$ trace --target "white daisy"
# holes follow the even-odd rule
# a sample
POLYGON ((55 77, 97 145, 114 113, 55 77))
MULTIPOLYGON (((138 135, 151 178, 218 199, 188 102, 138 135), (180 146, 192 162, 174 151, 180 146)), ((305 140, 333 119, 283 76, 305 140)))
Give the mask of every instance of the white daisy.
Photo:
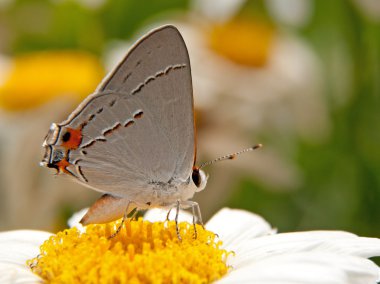
MULTIPOLYGON (((217 233, 219 239, 223 241, 222 247, 215 246, 214 249, 232 251, 225 260, 229 268, 224 276, 214 282, 221 283, 345 283, 375 283, 379 278, 380 268, 368 258, 380 255, 380 239, 359 237, 351 233, 338 231, 314 231, 276 234, 269 224, 261 217, 247 211, 230 209, 225 208, 218 212, 206 225, 207 230, 217 233)), ((35 257, 39 251, 38 246, 49 237, 49 233, 34 231, 14 231, 0 233, 0 283, 34 283, 43 281, 30 271, 26 263, 27 259, 35 257)), ((219 268, 214 262, 216 259, 213 254, 208 255, 207 248, 200 246, 199 238, 187 253, 185 261, 190 262, 194 261, 195 270, 206 275, 208 267, 219 268), (206 262, 203 255, 207 257, 206 262)), ((171 243, 177 250, 176 261, 161 269, 161 274, 172 273, 178 277, 178 269, 172 272, 170 267, 178 265, 180 261, 182 250, 185 252, 186 237, 191 230, 183 231, 184 243, 182 244, 176 240, 171 243)), ((165 213, 161 210, 150 210, 144 218, 152 221, 165 219, 165 213)), ((141 267, 141 271, 150 270, 157 263, 142 262, 147 267, 141 267)), ((98 274, 103 276, 112 274, 112 266, 98 274)), ((87 251, 89 255, 100 249, 98 245, 87 251)), ((81 258, 81 264, 89 263, 91 259, 81 258)), ((185 220, 190 217, 182 211, 180 216, 185 220)), ((154 236, 155 225, 162 223, 156 222, 150 226, 154 236)), ((163 253, 160 259, 163 263, 168 255, 163 253)), ((171 278, 173 282, 182 281, 184 278, 171 278)), ((133 258, 138 260, 138 253, 134 250, 133 258)), ((72 255, 69 260, 74 263, 76 255, 72 255)), ((115 274, 120 275, 126 271, 117 270, 115 274)), ((122 267, 128 267, 129 263, 121 263, 122 267)), ((126 245, 130 257, 131 250, 130 246, 126 245)), ((104 244, 107 239, 103 237, 100 244, 104 244)), ((167 230, 170 230, 170 222, 167 222, 167 230)), ((137 230, 132 225, 129 230, 137 230)), ((65 266, 64 261, 57 266, 65 266)), ((187 273, 179 277, 189 277, 187 273)), ((72 233, 66 231, 63 235, 72 233)), ((140 219, 137 223, 143 224, 140 219)), ((145 253, 150 253, 148 248, 145 253)), ((125 245, 119 242, 119 246, 125 245)), ((202 234, 199 226, 199 233, 202 234)), ((189 240, 193 239, 190 235, 189 240)))

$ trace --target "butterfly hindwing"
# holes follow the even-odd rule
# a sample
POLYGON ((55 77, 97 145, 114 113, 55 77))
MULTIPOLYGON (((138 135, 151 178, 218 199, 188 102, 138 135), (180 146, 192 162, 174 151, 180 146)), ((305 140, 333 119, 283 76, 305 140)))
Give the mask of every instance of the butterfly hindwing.
POLYGON ((183 182, 190 177, 195 155, 193 104, 191 75, 189 58, 185 44, 177 29, 172 26, 165 26, 150 33, 133 46, 129 53, 110 75, 100 84, 95 93, 87 98, 60 126, 76 129, 81 129, 82 139, 78 148, 70 151, 70 160, 80 181, 97 190, 123 197, 143 195, 146 190, 151 190, 150 185, 156 183, 167 183, 171 181, 183 182))

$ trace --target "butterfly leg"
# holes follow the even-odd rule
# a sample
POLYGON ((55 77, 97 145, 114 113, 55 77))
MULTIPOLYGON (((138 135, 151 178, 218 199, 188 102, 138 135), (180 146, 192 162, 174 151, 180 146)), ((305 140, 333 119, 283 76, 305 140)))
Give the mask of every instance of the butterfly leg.
POLYGON ((200 224, 204 230, 205 228, 202 219, 200 208, 198 203, 193 201, 186 201, 182 202, 182 204, 183 209, 185 209, 191 207, 192 211, 193 219, 194 233, 194 237, 196 240, 197 236, 197 233, 196 224, 200 224))
POLYGON ((112 235, 107 238, 110 239, 111 239, 115 237, 120 231, 123 226, 124 223, 128 216, 128 210, 131 202, 129 200, 126 208, 127 209, 125 209, 123 217, 121 222, 117 229, 112 235))
POLYGON ((196 223, 195 210, 195 206, 191 206, 192 210, 192 219, 194 230, 194 239, 197 239, 197 232, 196 223))
POLYGON ((169 218, 171 211, 173 208, 171 207, 168 211, 167 215, 166 216, 166 221, 170 221, 169 218))
POLYGON ((137 207, 133 209, 132 209, 130 213, 129 212, 129 216, 130 220, 133 220, 138 221, 138 212, 137 207))
POLYGON ((178 218, 180 207, 180 200, 177 200, 176 207, 176 214, 175 218, 176 230, 177 236, 180 242, 181 240, 182 242, 182 239, 180 235, 178 223, 178 218))
POLYGON ((205 228, 202 218, 200 207, 198 203, 194 202, 194 206, 196 207, 197 211, 198 218, 198 222, 202 227, 204 230, 205 228))

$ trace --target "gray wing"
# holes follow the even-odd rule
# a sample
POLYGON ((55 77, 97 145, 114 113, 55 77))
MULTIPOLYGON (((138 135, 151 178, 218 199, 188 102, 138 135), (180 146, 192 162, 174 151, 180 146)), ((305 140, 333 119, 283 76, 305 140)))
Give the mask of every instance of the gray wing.
POLYGON ((83 138, 79 148, 70 152, 70 160, 75 166, 81 182, 97 190, 110 193, 124 197, 144 193, 140 191, 149 189, 149 184, 175 182, 184 182, 191 174, 195 156, 195 144, 192 88, 190 62, 185 44, 178 30, 172 26, 164 26, 150 33, 135 44, 125 58, 97 89, 96 93, 88 97, 69 117, 62 125, 76 129, 82 127, 83 138))

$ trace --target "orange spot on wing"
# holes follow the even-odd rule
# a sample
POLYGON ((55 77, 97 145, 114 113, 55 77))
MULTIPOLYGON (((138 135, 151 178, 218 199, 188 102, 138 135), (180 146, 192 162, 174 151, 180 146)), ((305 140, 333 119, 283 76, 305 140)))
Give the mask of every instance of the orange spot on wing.
POLYGON ((66 169, 66 167, 70 165, 70 163, 65 159, 62 160, 55 164, 58 166, 60 172, 67 172, 66 169))
POLYGON ((80 129, 67 128, 66 131, 70 134, 68 140, 62 142, 62 146, 66 148, 67 149, 77 149, 79 146, 82 140, 82 130, 80 129))

